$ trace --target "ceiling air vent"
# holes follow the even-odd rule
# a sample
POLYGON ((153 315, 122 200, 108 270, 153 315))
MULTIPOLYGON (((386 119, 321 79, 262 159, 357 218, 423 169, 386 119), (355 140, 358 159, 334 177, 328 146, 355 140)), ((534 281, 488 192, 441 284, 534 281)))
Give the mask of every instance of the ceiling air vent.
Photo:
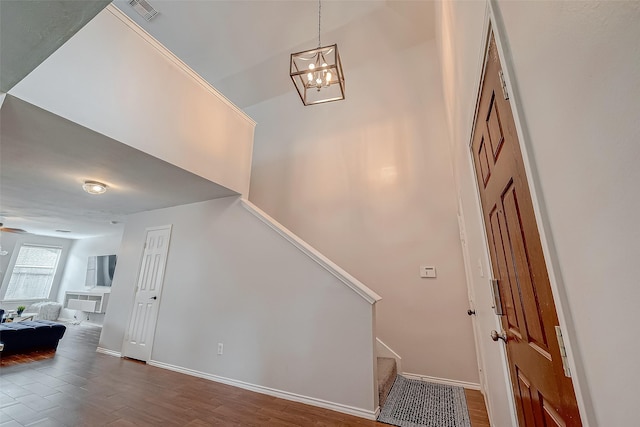
POLYGON ((155 17, 159 12, 153 8, 146 0, 129 0, 129 5, 132 6, 135 11, 147 21, 149 21, 155 17))

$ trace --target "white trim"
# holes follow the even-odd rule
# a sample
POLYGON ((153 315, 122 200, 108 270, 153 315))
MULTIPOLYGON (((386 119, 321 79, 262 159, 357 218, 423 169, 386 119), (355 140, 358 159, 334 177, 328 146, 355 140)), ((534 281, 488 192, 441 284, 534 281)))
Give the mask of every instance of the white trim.
POLYGON ((380 296, 359 281, 334 263, 267 214, 249 201, 245 199, 240 199, 243 207, 248 211, 291 243, 306 255, 332 274, 368 302, 374 304, 382 299, 380 296))
POLYGON ((409 379, 419 380, 429 382, 446 385, 461 387, 467 389, 476 390, 480 391, 481 387, 479 383, 476 383, 463 381, 448 379, 412 373, 402 372, 401 375, 409 379))
MULTIPOLYGON (((485 60, 488 53, 489 36, 493 28, 493 13, 487 0, 485 10, 481 41, 481 50, 477 60, 475 89, 476 89, 475 107, 470 116, 467 124, 469 140, 466 150, 466 157, 468 166, 471 172, 470 177, 470 184, 473 189, 474 201, 473 207, 474 213, 479 219, 482 229, 480 234, 483 244, 483 265, 488 267, 485 274, 487 278, 486 286, 490 286, 488 281, 493 275, 489 246, 480 196, 471 148, 474 134, 476 117, 478 112, 482 85, 484 78, 486 62, 485 60)), ((517 416, 512 384, 505 346, 501 346, 500 361, 502 367, 503 379, 506 389, 510 417, 512 425, 517 425, 517 416)), ((489 419, 494 425, 494 403, 488 390, 484 392, 489 419)), ((499 330, 502 326, 499 316, 494 316, 494 329, 499 330)), ((482 373, 488 381, 486 374, 487 370, 484 364, 482 373)), ((499 35, 494 32, 494 36, 498 44, 499 35)), ((477 339, 478 343, 482 336, 482 331, 478 330, 481 335, 477 339)))
POLYGON ((219 376, 166 363, 153 360, 149 360, 146 364, 164 369, 229 385, 251 391, 272 396, 283 399, 293 401, 327 409, 371 420, 375 420, 379 410, 373 411, 311 397, 254 384, 219 376))
POLYGON ((97 353, 99 353, 115 357, 121 358, 122 356, 123 355, 119 352, 118 352, 101 347, 97 347, 96 350, 97 353))
POLYGON ((397 371, 401 372, 402 361, 402 357, 398 355, 395 351, 378 338, 376 336, 376 353, 377 357, 390 357, 395 359, 396 363, 397 371))
POLYGON ((256 122, 242 110, 234 104, 191 68, 151 35, 141 27, 127 15, 112 3, 108 5, 105 9, 131 29, 183 72, 210 93, 218 98, 222 101, 244 119, 255 127, 256 122))

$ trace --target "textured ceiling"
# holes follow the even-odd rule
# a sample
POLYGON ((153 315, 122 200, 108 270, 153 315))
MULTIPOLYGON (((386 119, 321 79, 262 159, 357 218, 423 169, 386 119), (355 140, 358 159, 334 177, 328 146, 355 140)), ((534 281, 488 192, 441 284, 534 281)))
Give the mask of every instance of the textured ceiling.
MULTIPOLYGON (((318 1, 204 1, 148 0, 160 12, 150 23, 141 18, 125 0, 115 0, 114 4, 238 106, 244 108, 294 90, 288 74, 290 53, 317 47, 318 1)), ((322 1, 322 45, 338 43, 348 83, 349 70, 369 62, 373 64, 388 51, 402 49, 432 38, 434 34, 434 9, 432 1, 350 0, 350 1, 322 1)))
POLYGON ((114 228, 110 221, 123 221, 127 214, 229 196, 236 193, 189 172, 13 97, 7 96, 0 111, 0 139, 1 143, 0 170, 0 220, 6 227, 21 228, 35 234, 74 238, 79 238, 112 233, 114 228), (81 189, 83 181, 90 179, 109 184, 109 190, 103 195, 89 195, 81 189), (56 229, 70 230, 72 233, 56 233, 56 229))
POLYGON ((58 0, 36 1, 0 0, 0 91, 7 92, 88 22, 105 7, 109 4, 110 0, 58 0))
MULTIPOLYGON (((227 189, 8 95, 1 109, 0 219, 6 226, 20 228, 36 234, 57 235, 56 229, 72 230, 65 237, 77 238, 105 234, 115 231, 110 221, 121 221, 127 214, 236 194, 227 189), (80 188, 83 179, 102 180, 110 185, 110 191, 100 197, 87 195, 80 188)), ((160 14, 150 22, 146 22, 123 0, 115 0, 114 4, 236 104, 241 107, 247 107, 289 92, 296 96, 288 75, 289 53, 317 46, 317 1, 228 1, 150 0, 160 14)), ((349 71, 367 65, 374 65, 389 52, 410 47, 434 37, 433 4, 429 1, 364 0, 360 1, 324 1, 322 5, 322 44, 338 43, 348 81, 357 77, 349 71)), ((57 11, 64 15, 64 7, 74 2, 52 1, 47 5, 59 3, 57 11)), ((3 55, 6 47, 5 27, 3 29, 3 55)), ((61 30, 65 26, 61 24, 53 30, 61 30)), ((49 20, 55 21, 54 9, 49 20)))

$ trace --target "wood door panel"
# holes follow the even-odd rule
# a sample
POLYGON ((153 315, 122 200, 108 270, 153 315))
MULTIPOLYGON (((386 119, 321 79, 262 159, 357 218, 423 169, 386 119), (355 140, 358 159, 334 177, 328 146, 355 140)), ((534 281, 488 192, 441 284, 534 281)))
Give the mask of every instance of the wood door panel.
POLYGON ((511 184, 503 195, 502 200, 510 246, 511 261, 516 267, 517 275, 511 284, 517 286, 519 298, 518 303, 522 306, 527 339, 529 343, 534 343, 548 355, 549 351, 546 337, 542 323, 543 318, 539 308, 539 303, 525 246, 525 239, 515 186, 511 184))
POLYGON ((546 427, 566 427, 566 422, 562 418, 558 412, 553 408, 553 406, 542 397, 542 406, 544 425, 546 427))
POLYGON ((517 373, 517 379, 518 393, 516 396, 517 403, 522 409, 525 423, 522 427, 535 426, 539 424, 535 421, 541 417, 537 410, 538 406, 535 401, 535 392, 532 388, 530 382, 522 372, 518 368, 517 373))
POLYGON ((500 119, 500 116, 495 98, 496 97, 495 92, 492 92, 489 110, 486 120, 486 124, 489 136, 489 140, 491 141, 492 152, 494 159, 498 158, 501 149, 504 141, 504 136, 500 119))
POLYGON ((484 138, 483 138, 480 143, 478 150, 478 155, 480 166, 480 170, 482 174, 482 181, 485 186, 488 183, 491 173, 489 161, 489 157, 487 151, 487 147, 484 138))
POLYGON ((471 147, 491 259, 493 277, 498 280, 503 314, 500 319, 507 334, 506 350, 514 397, 520 426, 536 427, 547 426, 581 426, 572 380, 564 376, 559 346, 554 329, 559 324, 547 271, 512 112, 509 101, 504 99, 499 74, 501 68, 495 41, 491 35, 488 49, 471 147))
POLYGON ((496 205, 491 212, 489 218, 490 229, 490 238, 492 239, 493 255, 496 273, 495 276, 498 280, 498 285, 502 307, 502 311, 506 314, 506 318, 509 330, 514 334, 521 338, 520 325, 518 321, 514 296, 512 291, 514 287, 504 282, 510 282, 510 275, 508 271, 508 265, 504 247, 502 243, 504 240, 503 233, 500 224, 499 211, 496 205))

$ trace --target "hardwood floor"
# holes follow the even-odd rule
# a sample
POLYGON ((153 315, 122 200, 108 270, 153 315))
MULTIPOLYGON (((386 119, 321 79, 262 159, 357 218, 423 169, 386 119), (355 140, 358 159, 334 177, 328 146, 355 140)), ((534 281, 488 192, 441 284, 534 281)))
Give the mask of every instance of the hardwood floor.
POLYGON ((471 423, 471 427, 490 427, 490 425, 485 402, 484 397, 480 391, 465 389, 465 394, 471 423))
MULTIPOLYGON (((234 426, 388 426, 383 424, 311 406, 293 402, 161 369, 137 362, 96 353, 100 329, 95 327, 69 325, 57 351, 0 358, 0 427, 35 426, 182 426, 197 427, 215 425, 234 426)), ((488 427, 483 397, 479 392, 467 391, 468 404, 473 427, 488 427)))

